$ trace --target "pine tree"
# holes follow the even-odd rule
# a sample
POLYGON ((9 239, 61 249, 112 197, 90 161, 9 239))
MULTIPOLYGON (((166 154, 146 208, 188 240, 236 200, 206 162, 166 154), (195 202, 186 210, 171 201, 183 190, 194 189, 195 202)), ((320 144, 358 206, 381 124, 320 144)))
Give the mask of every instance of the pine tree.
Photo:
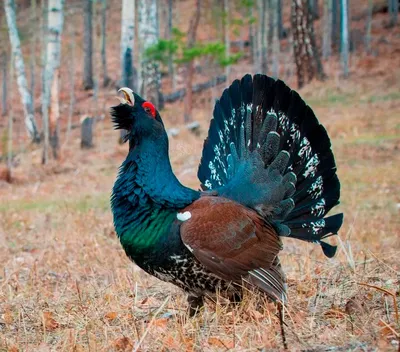
POLYGON ((292 0, 292 6, 291 21, 293 36, 293 47, 298 79, 298 84, 300 88, 310 81, 315 77, 322 80, 325 76, 317 47, 314 33, 312 15, 310 11, 309 12, 308 0, 292 0))

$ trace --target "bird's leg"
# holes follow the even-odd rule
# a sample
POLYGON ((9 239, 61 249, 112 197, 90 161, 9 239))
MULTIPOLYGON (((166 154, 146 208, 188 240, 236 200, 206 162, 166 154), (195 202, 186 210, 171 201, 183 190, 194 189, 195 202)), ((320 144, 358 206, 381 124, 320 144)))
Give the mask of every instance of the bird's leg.
POLYGON ((188 297, 189 311, 189 316, 192 317, 196 315, 203 306, 204 304, 204 297, 202 296, 198 296, 190 295, 190 293, 188 297))
POLYGON ((287 342, 286 340, 286 336, 284 328, 284 323, 285 325, 283 314, 284 307, 282 303, 280 302, 277 303, 278 308, 280 325, 281 331, 282 340, 284 349, 287 350, 288 350, 287 342))

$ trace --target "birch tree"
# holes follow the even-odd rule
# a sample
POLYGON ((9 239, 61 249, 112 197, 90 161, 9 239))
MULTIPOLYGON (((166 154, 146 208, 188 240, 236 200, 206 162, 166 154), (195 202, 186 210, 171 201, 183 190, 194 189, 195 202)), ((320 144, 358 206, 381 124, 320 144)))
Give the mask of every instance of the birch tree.
POLYGON ((341 0, 341 59, 342 63, 343 75, 344 77, 348 77, 349 73, 348 61, 349 55, 349 41, 348 18, 348 12, 347 10, 348 4, 347 0, 341 0))
POLYGON ((34 114, 34 109, 32 97, 29 91, 26 76, 25 67, 22 54, 20 41, 16 23, 15 5, 14 0, 4 0, 4 6, 7 22, 10 41, 12 50, 12 54, 14 58, 15 73, 17 77, 17 82, 22 103, 24 110, 26 128, 31 140, 36 143, 40 142, 40 137, 38 132, 34 114))
POLYGON ((121 50, 120 54, 121 72, 121 86, 125 86, 135 90, 134 79, 134 69, 133 65, 134 51, 135 19, 135 1, 129 0, 123 0, 122 7, 121 37, 121 45, 120 43, 121 50))
POLYGON ((64 19, 63 12, 64 0, 48 0, 48 19, 46 49, 46 59, 44 71, 44 93, 42 97, 42 109, 44 136, 44 146, 43 150, 42 163, 46 164, 48 161, 48 154, 49 144, 52 148, 54 158, 58 157, 59 138, 58 133, 59 114, 58 91, 59 68, 60 62, 61 40, 64 19))
POLYGON ((31 31, 30 36, 31 34, 30 43, 30 93, 31 91, 33 102, 35 99, 35 86, 36 80, 35 82, 36 60, 36 45, 37 31, 38 29, 36 25, 37 21, 36 10, 37 6, 36 4, 36 0, 31 0, 31 7, 30 12, 31 10, 30 26, 31 31))
POLYGON ((93 11, 93 7, 92 0, 84 0, 84 40, 84 58, 83 81, 83 86, 85 90, 93 89, 94 84, 93 79, 93 27, 92 23, 93 11))
POLYGON ((159 28, 157 6, 157 0, 140 0, 138 9, 139 17, 138 27, 140 41, 141 77, 141 91, 144 97, 155 105, 159 109, 161 109, 160 102, 162 105, 161 96, 161 75, 159 69, 159 64, 155 60, 151 59, 146 55, 146 51, 158 43, 159 37, 159 28))

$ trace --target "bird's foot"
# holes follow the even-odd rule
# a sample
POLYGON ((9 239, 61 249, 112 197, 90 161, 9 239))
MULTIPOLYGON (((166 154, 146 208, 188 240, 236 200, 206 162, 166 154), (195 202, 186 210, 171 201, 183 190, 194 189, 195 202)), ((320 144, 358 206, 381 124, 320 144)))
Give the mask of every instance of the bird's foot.
POLYGON ((204 300, 203 296, 198 296, 190 295, 188 296, 189 312, 189 316, 192 317, 196 315, 204 305, 204 300))

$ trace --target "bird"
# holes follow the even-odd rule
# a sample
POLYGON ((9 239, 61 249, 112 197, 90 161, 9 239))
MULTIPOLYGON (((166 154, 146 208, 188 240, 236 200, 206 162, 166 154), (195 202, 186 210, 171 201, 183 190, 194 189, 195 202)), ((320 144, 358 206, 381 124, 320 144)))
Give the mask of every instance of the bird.
POLYGON ((288 299, 286 278, 278 254, 283 249, 282 237, 292 238, 321 245, 324 254, 331 259, 337 250, 334 240, 343 222, 343 213, 325 216, 334 207, 339 204, 340 188, 336 165, 327 131, 319 122, 312 110, 299 95, 282 81, 261 74, 247 75, 233 81, 216 102, 198 169, 199 189, 192 189, 181 184, 171 168, 168 137, 163 121, 157 108, 127 87, 121 89, 120 103, 109 110, 115 129, 126 129, 125 141, 129 143, 129 151, 119 170, 111 195, 111 207, 115 231, 126 254, 132 261, 147 273, 186 291, 190 315, 196 314, 204 304, 205 297, 213 298, 219 292, 232 300, 240 300, 246 288, 261 292, 273 301, 286 303, 288 299))

